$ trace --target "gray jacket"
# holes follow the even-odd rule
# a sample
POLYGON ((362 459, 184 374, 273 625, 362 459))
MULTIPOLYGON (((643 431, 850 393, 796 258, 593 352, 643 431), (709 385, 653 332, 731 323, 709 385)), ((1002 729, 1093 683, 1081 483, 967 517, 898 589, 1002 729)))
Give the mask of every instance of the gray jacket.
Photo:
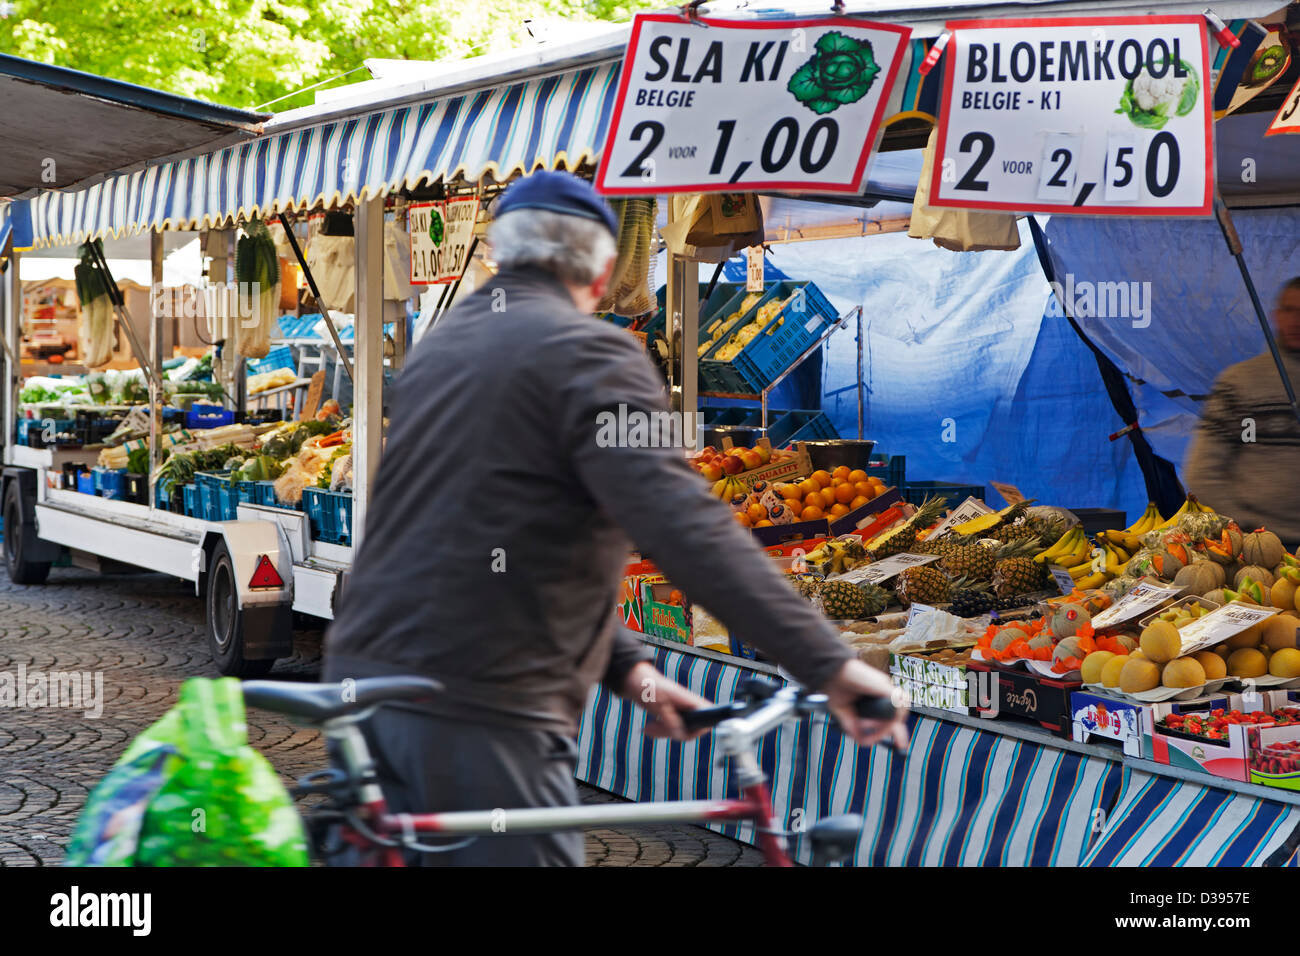
POLYGON ((450 311, 420 342, 394 390, 388 443, 378 472, 364 536, 326 644, 326 680, 411 672, 443 680, 448 690, 430 709, 441 717, 573 733, 592 684, 602 679, 616 687, 634 663, 649 656, 643 643, 615 628, 615 606, 622 572, 632 545, 654 560, 675 585, 747 640, 781 662, 806 686, 821 687, 851 655, 826 620, 790 587, 725 505, 709 497, 706 482, 687 467, 680 448, 609 443, 597 415, 666 412, 662 382, 632 335, 576 310, 565 288, 548 274, 507 270, 450 311))

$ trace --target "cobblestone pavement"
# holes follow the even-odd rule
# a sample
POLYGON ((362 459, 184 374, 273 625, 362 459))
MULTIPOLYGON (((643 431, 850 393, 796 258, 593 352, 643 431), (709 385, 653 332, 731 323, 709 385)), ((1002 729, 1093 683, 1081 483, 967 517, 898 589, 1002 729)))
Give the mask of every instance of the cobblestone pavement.
MULTIPOLYGON (((203 608, 188 584, 164 576, 144 573, 103 576, 72 568, 54 568, 46 586, 14 586, 0 569, 0 671, 95 671, 103 673, 102 716, 95 720, 68 708, 0 709, 0 866, 58 864, 86 795, 135 736, 173 704, 179 684, 190 676, 215 676, 203 638, 203 608)), ((587 831, 587 863, 596 866, 720 866, 761 864, 757 850, 697 827, 655 826, 635 829, 587 831)), ((249 711, 249 741, 270 759, 287 783, 306 771, 324 766, 324 749, 318 733, 266 712, 249 711)), ((314 680, 319 666, 321 630, 301 630, 296 633, 297 656, 277 663, 273 678, 314 680)), ((584 802, 615 802, 618 798, 580 784, 584 802)))

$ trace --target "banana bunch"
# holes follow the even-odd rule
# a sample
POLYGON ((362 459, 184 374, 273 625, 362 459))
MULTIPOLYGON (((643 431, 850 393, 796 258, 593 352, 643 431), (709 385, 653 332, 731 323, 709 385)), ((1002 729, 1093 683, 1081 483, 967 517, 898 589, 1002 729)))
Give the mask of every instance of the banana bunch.
POLYGON ((1147 530, 1166 530, 1177 526, 1180 518, 1187 514, 1217 514, 1214 510, 1203 505, 1192 495, 1188 495, 1182 506, 1169 518, 1147 530))
POLYGON ((870 562, 864 544, 859 536, 850 534, 825 541, 804 557, 808 568, 825 576, 840 574, 870 562))
POLYGON ((725 502, 730 502, 738 495, 743 497, 748 494, 748 489, 737 479, 733 476, 725 476, 714 483, 710 489, 713 496, 725 502))
POLYGON ((1077 588, 1086 590, 1099 587, 1120 573, 1120 554, 1126 563, 1129 556, 1107 541, 1100 550, 1095 548, 1080 526, 1075 526, 1064 534, 1058 541, 1033 559, 1036 563, 1057 565, 1067 570, 1077 588))
POLYGON ((1092 545, 1080 526, 1076 525, 1062 535, 1058 541, 1034 557, 1034 561, 1041 564, 1054 564, 1067 569, 1072 569, 1082 566, 1086 567, 1091 557, 1092 545))
POLYGON ((1125 529, 1105 531, 1099 534, 1099 538, 1108 540, 1130 554, 1140 549, 1141 545, 1140 538, 1160 525, 1165 521, 1159 513, 1154 502, 1149 502, 1146 509, 1138 519, 1125 529))

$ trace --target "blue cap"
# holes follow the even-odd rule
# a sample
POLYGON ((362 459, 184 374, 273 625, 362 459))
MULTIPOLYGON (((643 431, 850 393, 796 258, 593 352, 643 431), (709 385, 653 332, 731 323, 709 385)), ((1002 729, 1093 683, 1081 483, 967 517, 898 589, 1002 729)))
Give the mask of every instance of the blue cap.
POLYGON ((571 174, 557 171, 539 170, 518 180, 509 186, 498 201, 495 216, 519 209, 540 209, 563 215, 575 216, 603 223, 617 240, 618 233, 618 219, 610 206, 587 181, 571 174))

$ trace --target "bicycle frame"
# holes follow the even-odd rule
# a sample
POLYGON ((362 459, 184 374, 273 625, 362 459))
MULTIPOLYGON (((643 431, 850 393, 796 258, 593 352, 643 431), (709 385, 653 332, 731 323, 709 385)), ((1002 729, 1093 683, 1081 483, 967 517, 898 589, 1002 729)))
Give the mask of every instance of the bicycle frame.
POLYGON ((417 835, 466 838, 553 832, 596 827, 674 823, 754 822, 759 847, 769 866, 792 867, 783 832, 774 827, 769 786, 757 762, 756 747, 761 737, 794 714, 825 706, 825 697, 782 690, 749 714, 722 720, 714 730, 722 759, 730 763, 741 791, 741 799, 670 801, 610 805, 482 810, 419 814, 390 814, 375 774, 374 766, 359 725, 371 712, 328 720, 322 727, 327 737, 336 742, 347 778, 359 799, 357 813, 343 824, 342 839, 361 851, 366 865, 403 867, 402 850, 418 848, 417 835))

